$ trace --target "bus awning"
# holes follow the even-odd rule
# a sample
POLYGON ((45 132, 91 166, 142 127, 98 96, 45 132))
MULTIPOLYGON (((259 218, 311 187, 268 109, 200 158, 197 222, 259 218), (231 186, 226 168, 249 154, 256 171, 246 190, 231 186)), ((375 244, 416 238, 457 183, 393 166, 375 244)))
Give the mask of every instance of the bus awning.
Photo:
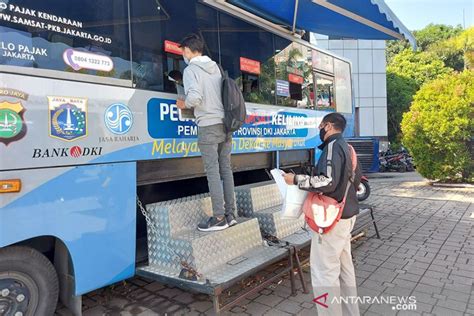
POLYGON ((301 30, 333 36, 358 39, 407 39, 415 49, 416 43, 414 36, 410 32, 400 21, 383 0, 258 0, 227 0, 227 2, 277 24, 283 25, 293 30, 301 30))

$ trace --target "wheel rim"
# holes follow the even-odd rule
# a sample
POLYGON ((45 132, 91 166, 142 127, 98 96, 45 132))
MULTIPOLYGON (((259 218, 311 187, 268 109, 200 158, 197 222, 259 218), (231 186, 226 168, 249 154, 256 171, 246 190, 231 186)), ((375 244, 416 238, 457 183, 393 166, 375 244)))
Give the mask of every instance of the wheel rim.
POLYGON ((365 195, 366 191, 365 184, 364 186, 361 182, 358 188, 357 193, 358 196, 362 196, 365 195))
POLYGON ((38 287, 33 279, 27 275, 23 273, 15 271, 10 271, 8 272, 0 272, 0 315, 25 316, 33 315, 38 305, 39 300, 38 293, 38 287))

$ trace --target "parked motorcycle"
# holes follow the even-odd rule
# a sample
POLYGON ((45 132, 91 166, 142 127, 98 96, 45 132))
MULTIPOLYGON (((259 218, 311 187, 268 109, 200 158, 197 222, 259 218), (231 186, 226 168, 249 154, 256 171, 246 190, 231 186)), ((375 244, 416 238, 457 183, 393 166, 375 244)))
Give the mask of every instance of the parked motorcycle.
POLYGON ((379 171, 381 172, 392 171, 401 172, 414 171, 415 168, 412 157, 405 151, 403 151, 393 154, 390 150, 382 154, 379 157, 379 171))
POLYGON ((361 181, 358 188, 357 193, 357 197, 359 201, 363 201, 367 199, 369 196, 371 192, 371 191, 368 179, 366 176, 362 176, 361 181))

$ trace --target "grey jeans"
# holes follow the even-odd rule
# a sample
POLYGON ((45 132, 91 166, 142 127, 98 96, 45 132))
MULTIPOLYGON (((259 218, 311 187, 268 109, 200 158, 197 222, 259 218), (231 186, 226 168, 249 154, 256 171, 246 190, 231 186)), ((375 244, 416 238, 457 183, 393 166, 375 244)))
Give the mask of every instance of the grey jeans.
POLYGON ((198 127, 198 145, 200 149, 203 162, 207 177, 212 204, 214 216, 220 216, 235 213, 234 181, 231 165, 232 133, 226 133, 222 123, 217 125, 198 127))

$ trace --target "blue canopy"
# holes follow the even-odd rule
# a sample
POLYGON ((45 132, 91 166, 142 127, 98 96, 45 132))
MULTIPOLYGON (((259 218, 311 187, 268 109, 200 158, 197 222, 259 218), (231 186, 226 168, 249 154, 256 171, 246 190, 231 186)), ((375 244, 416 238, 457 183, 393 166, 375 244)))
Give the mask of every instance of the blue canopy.
POLYGON ((414 37, 395 15, 383 0, 228 0, 228 2, 254 14, 278 24, 294 29, 303 30, 327 35, 347 38, 364 39, 407 39, 413 47, 417 47, 414 37))

